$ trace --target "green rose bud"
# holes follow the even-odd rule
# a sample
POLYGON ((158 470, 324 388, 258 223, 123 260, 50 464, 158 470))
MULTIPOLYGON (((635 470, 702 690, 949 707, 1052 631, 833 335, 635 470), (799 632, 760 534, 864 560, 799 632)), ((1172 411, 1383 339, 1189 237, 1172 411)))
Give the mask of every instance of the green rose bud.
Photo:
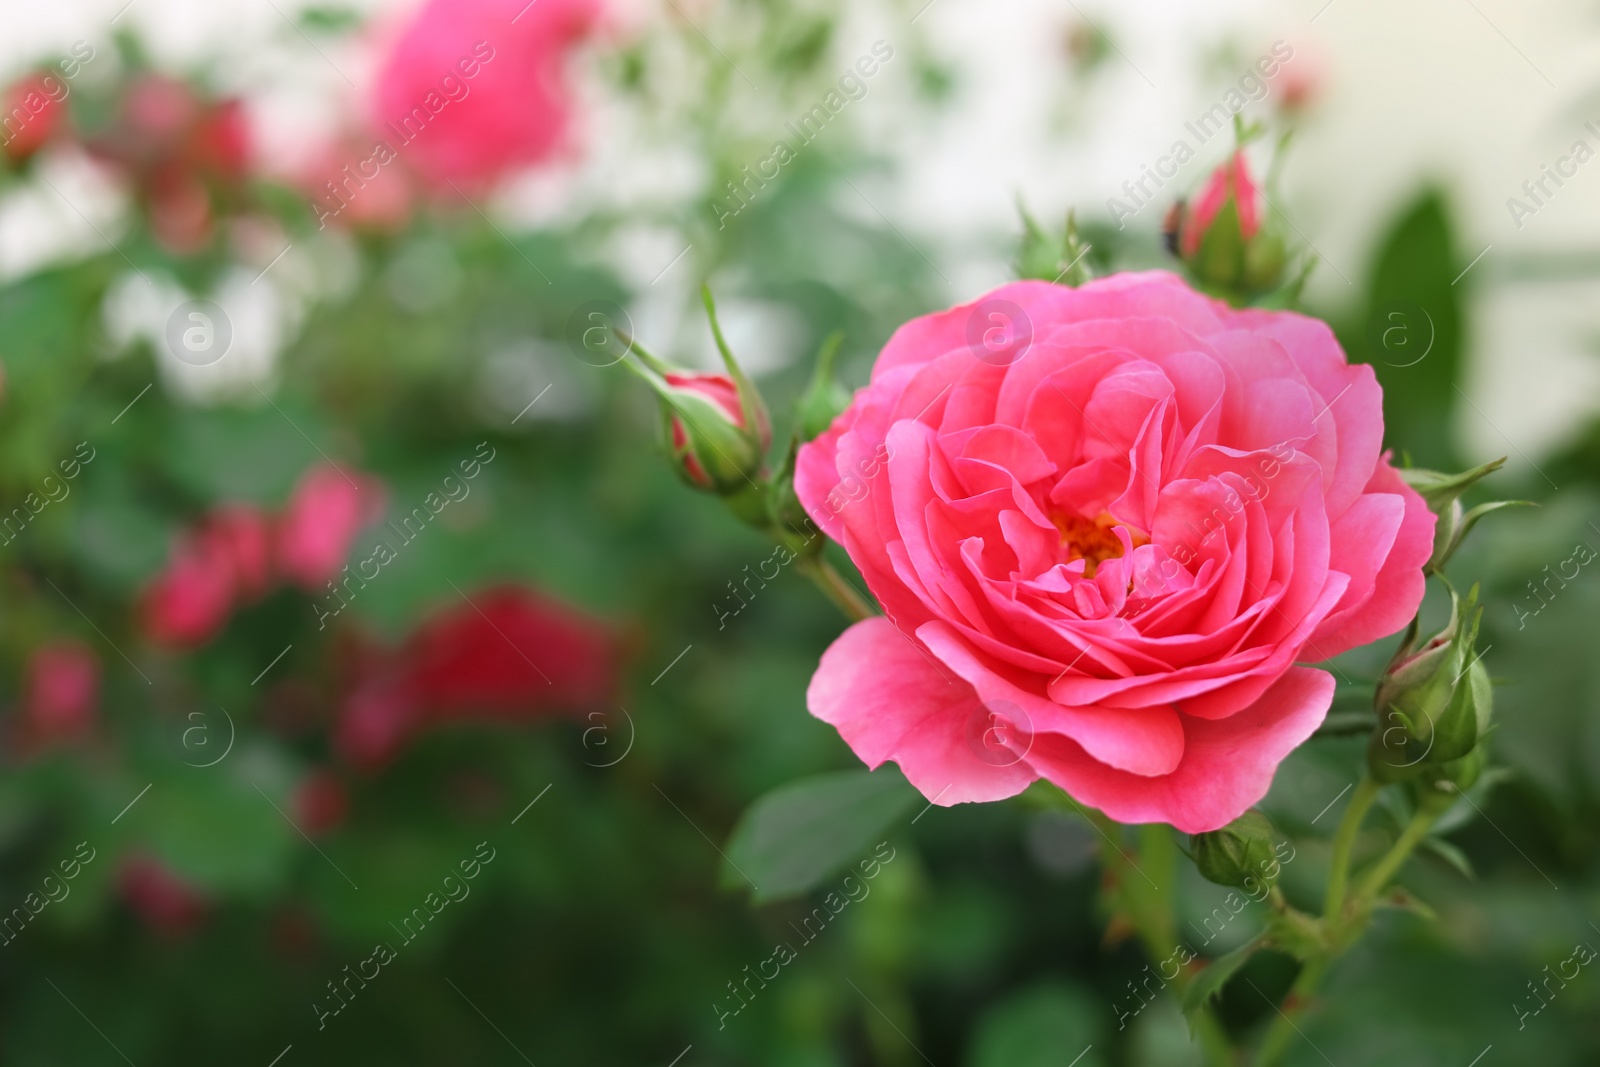
POLYGON ((1382 782, 1403 781, 1423 775, 1440 765, 1470 753, 1487 724, 1492 698, 1488 675, 1473 650, 1483 610, 1477 605, 1478 589, 1474 585, 1464 602, 1452 592, 1452 617, 1447 627, 1415 652, 1415 624, 1379 682, 1374 702, 1380 720, 1369 745, 1368 762, 1373 777, 1382 782))
POLYGON ((1271 839, 1272 829, 1270 821, 1260 811, 1250 810, 1221 829, 1195 835, 1191 838, 1191 852, 1200 874, 1209 881, 1221 885, 1250 889, 1251 885, 1271 885, 1282 871, 1271 839))

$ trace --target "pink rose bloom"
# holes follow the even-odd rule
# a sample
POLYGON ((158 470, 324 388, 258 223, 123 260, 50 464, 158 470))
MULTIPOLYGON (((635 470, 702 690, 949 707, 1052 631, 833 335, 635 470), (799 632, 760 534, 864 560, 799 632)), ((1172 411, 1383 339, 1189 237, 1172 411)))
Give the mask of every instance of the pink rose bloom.
POLYGON ((849 552, 886 613, 851 626, 822 657, 807 702, 872 767, 892 759, 929 799, 941 804, 1008 798, 1042 777, 1122 823, 1167 822, 1188 833, 1220 828, 1266 794, 1279 761, 1315 731, 1332 701, 1334 677, 1296 662, 1321 660, 1397 631, 1421 602, 1435 519, 1382 454, 1381 393, 1370 366, 1350 366, 1326 324, 1290 312, 1239 311, 1195 293, 1169 273, 1120 274, 1073 289, 1037 282, 1010 284, 973 303, 904 324, 881 352, 870 382, 827 432, 799 451, 795 489, 814 520, 849 552))
POLYGON ((92 728, 98 707, 100 683, 100 667, 97 657, 85 646, 77 642, 65 641, 42 646, 34 650, 28 661, 23 706, 29 735, 40 740, 82 736, 92 728))
POLYGON ((1180 238, 1180 251, 1185 258, 1192 257, 1198 253, 1203 236, 1230 198, 1237 204, 1241 236, 1247 241, 1259 231, 1262 209, 1260 193, 1250 173, 1244 152, 1236 151, 1232 157, 1212 173, 1206 184, 1191 206, 1183 223, 1180 238))
POLYGON ((287 577, 312 593, 319 593, 342 570, 352 544, 359 531, 383 512, 383 493, 381 484, 328 463, 312 467, 301 477, 279 521, 277 536, 278 566, 287 577))
POLYGON ((380 64, 372 105, 375 132, 415 169, 439 185, 451 180, 482 185, 509 167, 544 160, 560 146, 568 129, 570 105, 561 70, 569 49, 592 29, 601 11, 597 0, 428 0, 380 64))

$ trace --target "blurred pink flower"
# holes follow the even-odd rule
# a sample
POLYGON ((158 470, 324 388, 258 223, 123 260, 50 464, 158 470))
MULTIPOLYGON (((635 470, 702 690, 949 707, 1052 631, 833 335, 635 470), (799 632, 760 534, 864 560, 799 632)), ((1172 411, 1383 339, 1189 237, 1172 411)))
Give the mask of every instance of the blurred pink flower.
POLYGON ((507 584, 471 593, 470 602, 452 606, 423 619, 397 650, 358 656, 353 689, 343 704, 335 745, 349 761, 371 768, 386 763, 418 731, 440 722, 477 720, 528 721, 610 704, 622 658, 619 640, 611 627, 526 587, 507 584))
POLYGON ((311 772, 297 786, 292 797, 292 804, 295 815, 295 824, 308 835, 320 835, 331 831, 343 823, 349 813, 349 798, 347 789, 337 775, 330 771, 320 769, 311 772))
POLYGON ((187 932, 203 920, 208 909, 207 901, 199 891, 160 861, 136 855, 125 860, 120 869, 118 887, 121 895, 132 911, 157 933, 170 936, 187 932))
POLYGON ((189 532, 177 538, 167 565, 142 592, 137 609, 142 629, 149 640, 168 647, 191 648, 205 643, 222 628, 232 607, 235 584, 233 560, 218 540, 203 533, 189 532))
POLYGON ((180 254, 197 251, 210 241, 217 210, 236 199, 251 162, 251 135, 243 106, 237 99, 205 100, 179 79, 154 74, 142 76, 131 85, 110 128, 88 142, 92 152, 126 170, 147 213, 153 234, 169 250, 180 254))
POLYGON ((61 641, 36 647, 28 661, 23 706, 28 734, 33 741, 83 736, 92 729, 98 710, 101 666, 91 649, 75 641, 61 641))
POLYGON ((285 576, 312 593, 320 592, 341 570, 358 531, 382 514, 384 490, 378 481, 358 474, 353 476, 331 463, 312 467, 301 477, 280 520, 277 532, 278 565, 285 576))
POLYGON ((570 122, 570 99, 561 73, 569 49, 593 29, 600 15, 601 0, 428 0, 381 61, 371 106, 376 131, 420 173, 439 185, 453 180, 482 185, 512 166, 544 160, 561 146, 570 122))
POLYGON ((210 544, 215 554, 226 561, 230 571, 233 594, 236 599, 253 600, 263 595, 269 588, 272 578, 272 520, 264 510, 248 505, 232 504, 218 507, 205 519, 201 534, 210 544))
POLYGON ((36 153, 66 120, 65 85, 55 75, 34 73, 26 76, 13 83, 0 94, 0 117, 5 118, 5 125, 0 135, 3 139, 4 154, 14 161, 23 162, 36 153))

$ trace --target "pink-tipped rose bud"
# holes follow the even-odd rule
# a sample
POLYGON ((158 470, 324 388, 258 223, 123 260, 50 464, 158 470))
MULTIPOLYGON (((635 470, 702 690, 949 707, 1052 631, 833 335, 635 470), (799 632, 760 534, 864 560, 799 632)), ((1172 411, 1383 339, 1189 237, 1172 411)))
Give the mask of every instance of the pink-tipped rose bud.
POLYGON ((667 446, 681 476, 693 486, 728 496, 733 510, 759 525, 767 520, 765 498, 757 483, 764 476, 763 461, 771 442, 771 420, 759 392, 733 356, 723 336, 709 289, 702 289, 712 333, 727 372, 722 374, 699 372, 673 366, 652 355, 630 339, 630 350, 640 362, 626 361, 623 365, 650 384, 662 402, 667 446))
POLYGON ((300 479, 280 520, 277 537, 278 563, 285 576, 310 592, 318 592, 341 571, 357 533, 381 514, 385 503, 382 485, 375 480, 330 464, 314 466, 300 479))
POLYGON ((65 641, 39 647, 31 655, 28 662, 23 704, 28 731, 32 737, 42 741, 83 736, 91 730, 98 710, 100 682, 100 665, 92 650, 77 642, 65 641))
POLYGON ((752 433, 739 405, 737 386, 727 375, 689 372, 670 372, 662 375, 667 387, 662 393, 668 448, 686 480, 696 487, 720 492, 745 488, 748 478, 756 472, 770 439, 770 429, 764 436, 752 433))
POLYGON ((1199 282, 1213 289, 1249 295, 1271 290, 1281 281, 1286 261, 1283 239, 1273 228, 1265 226, 1265 199, 1251 174, 1244 151, 1238 150, 1211 174, 1198 197, 1169 214, 1166 225, 1169 240, 1199 282))

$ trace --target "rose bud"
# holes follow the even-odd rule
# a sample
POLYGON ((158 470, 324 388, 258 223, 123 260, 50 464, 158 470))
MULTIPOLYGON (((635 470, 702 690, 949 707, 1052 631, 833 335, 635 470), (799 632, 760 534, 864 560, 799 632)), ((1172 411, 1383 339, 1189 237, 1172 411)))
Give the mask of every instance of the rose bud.
MULTIPOLYGON (((762 476, 763 458, 771 442, 770 419, 758 392, 732 355, 718 325, 709 290, 703 292, 713 334, 727 370, 726 374, 700 372, 674 367, 647 352, 635 342, 631 348, 641 364, 624 363, 651 386, 662 400, 667 448, 676 461, 679 473, 689 484, 727 496, 752 496, 756 479, 762 476)), ((765 522, 765 504, 740 517, 765 522)))
POLYGON ((1199 873, 1209 881, 1220 885, 1247 888, 1250 882, 1271 884, 1281 871, 1271 838, 1272 826, 1267 817, 1252 808, 1220 829, 1195 835, 1191 839, 1192 855, 1199 873))
POLYGON ((1213 172, 1199 196, 1189 205, 1180 205, 1176 216, 1169 216, 1169 228, 1175 230, 1178 254, 1203 286, 1248 295, 1268 292, 1282 281, 1287 255, 1281 234, 1264 224, 1265 200, 1250 173, 1244 152, 1236 150, 1233 156, 1213 172))
POLYGON ((1379 681, 1374 700, 1380 720, 1369 745, 1368 764, 1376 780, 1387 782, 1398 781, 1424 773, 1424 765, 1431 767, 1465 756, 1476 743, 1481 728, 1478 720, 1480 704, 1485 718, 1488 712, 1488 678, 1473 650, 1482 614, 1475 585, 1464 603, 1452 593, 1452 617, 1448 626, 1416 652, 1411 651, 1416 634, 1414 626, 1379 681))
POLYGON ((1402 471, 1402 476, 1422 497, 1439 519, 1435 529, 1435 548, 1427 568, 1434 573, 1440 571, 1479 519, 1491 512, 1505 507, 1529 505, 1527 501, 1495 501, 1482 504, 1466 511, 1459 498, 1478 481, 1502 467, 1506 460, 1502 457, 1465 472, 1450 474, 1415 468, 1402 471))
POLYGON ((800 441, 810 441, 825 431, 850 403, 853 393, 837 381, 834 371, 834 363, 843 339, 843 333, 835 332, 824 341, 818 355, 816 368, 811 382, 799 401, 796 420, 800 441))
POLYGON ((7 88, 2 95, 4 126, 0 130, 0 142, 5 156, 13 163, 22 164, 38 152, 64 122, 66 109, 64 104, 67 88, 54 74, 36 74, 24 77, 7 88))

